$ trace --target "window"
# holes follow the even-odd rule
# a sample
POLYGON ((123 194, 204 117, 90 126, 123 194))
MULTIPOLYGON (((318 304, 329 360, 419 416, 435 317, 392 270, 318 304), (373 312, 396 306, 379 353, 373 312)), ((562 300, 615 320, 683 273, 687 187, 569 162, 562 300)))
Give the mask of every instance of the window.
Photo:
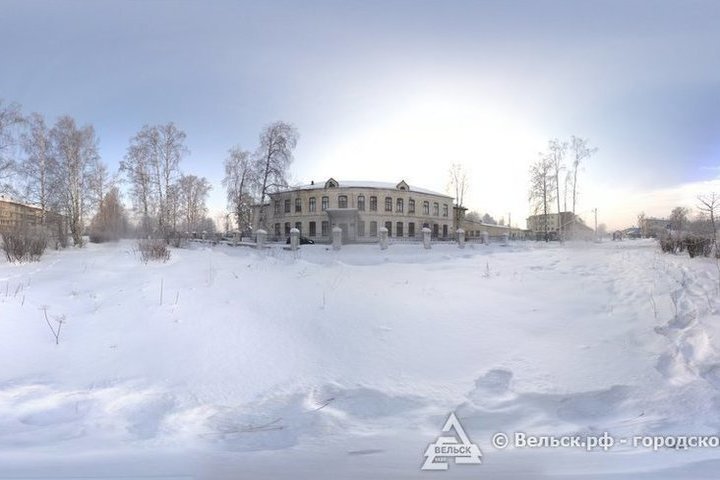
POLYGON ((275 201, 274 204, 274 213, 275 215, 279 215, 281 212, 281 205, 279 201, 275 201))
POLYGON ((322 221, 321 224, 321 235, 324 236, 328 236, 329 232, 329 225, 328 221, 322 221))
POLYGON ((280 227, 281 229, 280 223, 275 223, 274 226, 274 235, 277 237, 281 236, 280 235, 280 227))
POLYGON ((396 201, 396 212, 403 212, 404 210, 404 200, 401 198, 397 198, 396 201))
POLYGON ((375 221, 371 221, 370 224, 370 233, 369 231, 370 237, 376 237, 377 235, 377 222, 375 221))
POLYGON ((291 209, 291 204, 290 199, 285 199, 284 202, 284 212, 286 213, 290 213, 291 209))
POLYGON ((315 221, 311 221, 310 223, 309 221, 309 236, 313 237, 316 236, 316 223, 315 221))
POLYGON ((301 235, 302 233, 302 222, 296 222, 295 224, 295 228, 300 231, 301 235))
POLYGON ((437 224, 433 224, 432 236, 436 238, 439 234, 439 225, 437 224))
POLYGON ((408 203, 408 213, 413 214, 415 213, 415 200, 411 199, 410 199, 408 203))
POLYGON ((444 217, 448 217, 448 204, 443 204, 443 215, 444 217))
POLYGON ((375 196, 371 196, 370 199, 370 211, 377 211, 377 197, 375 196))
POLYGON ((315 212, 316 210, 316 199, 315 197, 311 197, 310 199, 309 197, 309 204, 308 208, 309 212, 315 212))
POLYGON ((338 208, 347 208, 348 198, 346 195, 342 195, 338 196, 338 208))
POLYGON ((399 237, 403 237, 404 233, 404 227, 403 222, 397 222, 396 225, 396 236, 399 237))
POLYGON ((385 211, 388 212, 392 212, 392 198, 390 197, 385 197, 385 211))
POLYGON ((329 197, 325 196, 323 196, 321 202, 321 210, 324 211, 328 209, 329 205, 329 197))
POLYGON ((439 216, 439 204, 436 202, 434 202, 433 205, 433 215, 435 216, 439 216))
POLYGON ((302 201, 300 198, 296 198, 295 201, 295 213, 301 213, 302 211, 302 201))
POLYGON ((291 228, 291 224, 288 222, 287 221, 284 225, 284 231, 286 236, 288 236, 290 233, 291 228))
POLYGON ((423 204, 423 213, 424 215, 428 215, 430 214, 430 210, 429 203, 428 201, 424 201, 423 204))
POLYGON ((390 221, 386 221, 384 225, 388 232, 388 237, 391 237, 392 235, 392 222, 390 221))
POLYGON ((359 221, 357 224, 357 233, 358 237, 364 237, 365 235, 365 222, 363 221, 359 221))
POLYGON ((410 237, 414 237, 415 235, 415 224, 414 222, 410 222, 408 225, 408 236, 410 237))
POLYGON ((365 209, 365 198, 363 195, 359 195, 357 198, 357 207, 359 211, 364 211, 365 209))
POLYGON ((447 224, 444 224, 443 227, 443 238, 447 238, 448 236, 448 228, 447 224))

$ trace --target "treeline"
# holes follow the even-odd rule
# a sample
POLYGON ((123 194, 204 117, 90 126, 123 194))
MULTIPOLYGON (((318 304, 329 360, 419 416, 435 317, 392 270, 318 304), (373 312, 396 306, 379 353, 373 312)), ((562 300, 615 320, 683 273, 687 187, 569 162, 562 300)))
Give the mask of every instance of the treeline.
MULTIPOLYGON (((695 213, 685 207, 675 207, 669 217, 666 230, 659 235, 659 242, 662 252, 679 254, 686 251, 690 257, 709 256, 720 258, 720 251, 717 240, 717 215, 720 208, 720 195, 713 193, 696 197, 698 202, 695 213)), ((645 212, 638 214, 638 224, 641 229, 642 236, 658 236, 656 232, 647 232, 645 212)))
MULTIPOLYGON (((183 172, 180 164, 190 153, 186 145, 186 134, 172 122, 161 125, 145 125, 131 139, 117 172, 111 172, 100 156, 98 148, 99 139, 92 125, 81 125, 71 116, 61 116, 52 125, 39 113, 24 114, 18 104, 5 102, 0 98, 0 192, 40 208, 43 226, 54 212, 64 216, 61 227, 68 230, 57 235, 62 246, 70 236, 74 245, 82 246, 84 236, 88 234, 91 241, 108 241, 130 236, 161 238, 169 242, 193 232, 215 232, 215 224, 208 216, 207 199, 212 187, 207 178, 183 172), (125 186, 131 205, 130 215, 124 206, 120 186, 125 186)), ((239 229, 249 229, 252 203, 259 201, 262 206, 270 190, 287 185, 287 174, 298 135, 293 125, 277 121, 262 131, 257 149, 253 153, 236 146, 230 150, 224 164, 225 170, 223 185, 227 191, 227 202, 239 229)), ((260 217, 264 223, 264 210, 261 206, 260 217)))

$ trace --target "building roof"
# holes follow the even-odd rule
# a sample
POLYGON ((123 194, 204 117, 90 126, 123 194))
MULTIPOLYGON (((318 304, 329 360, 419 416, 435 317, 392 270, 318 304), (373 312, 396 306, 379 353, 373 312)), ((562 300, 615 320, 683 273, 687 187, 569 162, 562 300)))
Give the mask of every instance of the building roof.
POLYGON ((406 184, 404 181, 398 183, 374 181, 337 181, 331 178, 327 181, 314 183, 291 187, 283 191, 305 190, 322 189, 327 188, 327 184, 332 181, 333 183, 332 188, 361 188, 384 189, 401 189, 400 186, 404 186, 407 191, 433 195, 449 198, 454 198, 449 195, 418 187, 406 184))
POLYGON ((39 210, 41 207, 34 205, 22 202, 22 201, 9 196, 5 194, 0 194, 0 202, 10 203, 18 205, 25 207, 39 210))

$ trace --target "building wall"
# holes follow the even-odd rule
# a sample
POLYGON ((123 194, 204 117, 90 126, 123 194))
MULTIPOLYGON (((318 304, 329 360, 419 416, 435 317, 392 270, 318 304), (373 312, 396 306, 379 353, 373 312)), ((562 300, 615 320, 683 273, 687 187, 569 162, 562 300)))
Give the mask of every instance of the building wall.
MULTIPOLYGON (((377 231, 389 222, 389 234, 391 238, 420 238, 423 225, 429 225, 435 238, 449 238, 453 236, 453 202, 452 197, 396 188, 352 187, 328 187, 320 184, 315 188, 305 188, 270 194, 270 203, 265 206, 266 227, 270 237, 285 238, 289 229, 298 226, 302 235, 320 241, 330 241, 332 227, 345 221, 332 221, 331 216, 342 216, 342 209, 357 209, 357 216, 354 220, 354 225, 347 224, 353 241, 364 242, 373 242, 377 240, 377 231), (323 210, 323 197, 327 197, 327 207, 332 213, 323 210), (391 206, 390 210, 386 210, 386 198, 390 198, 391 206), (372 197, 376 198, 376 209, 372 210, 372 197), (311 222, 315 222, 315 231, 311 232, 311 222), (311 211, 312 198, 316 207, 311 211), (323 222, 327 222, 325 231, 323 231, 323 222), (414 211, 412 211, 412 201, 414 201, 414 211), (346 199, 344 205, 342 197, 346 199), (362 203, 364 197, 364 209, 362 203)), ((259 207, 255 206, 254 229, 259 227, 259 207)))
MULTIPOLYGON (((0 230, 5 229, 11 229, 21 225, 34 226, 42 224, 42 211, 40 208, 20 203, 3 196, 0 200, 0 230)), ((46 211, 46 224, 56 224, 62 221, 62 216, 55 213, 46 211)))
POLYGON ((545 225, 547 222, 547 231, 553 238, 562 230, 566 238, 571 239, 591 239, 594 233, 593 229, 585 225, 580 217, 576 216, 571 212, 555 213, 534 215, 527 218, 527 228, 537 236, 545 234, 545 225))

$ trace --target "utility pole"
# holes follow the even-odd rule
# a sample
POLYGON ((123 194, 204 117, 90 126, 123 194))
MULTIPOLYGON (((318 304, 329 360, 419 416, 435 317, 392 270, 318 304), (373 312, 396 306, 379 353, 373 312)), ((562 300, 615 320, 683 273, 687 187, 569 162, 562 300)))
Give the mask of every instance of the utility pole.
POLYGON ((594 211, 594 216, 595 232, 595 236, 596 240, 598 240, 597 221, 597 208, 596 208, 592 211, 594 211))

